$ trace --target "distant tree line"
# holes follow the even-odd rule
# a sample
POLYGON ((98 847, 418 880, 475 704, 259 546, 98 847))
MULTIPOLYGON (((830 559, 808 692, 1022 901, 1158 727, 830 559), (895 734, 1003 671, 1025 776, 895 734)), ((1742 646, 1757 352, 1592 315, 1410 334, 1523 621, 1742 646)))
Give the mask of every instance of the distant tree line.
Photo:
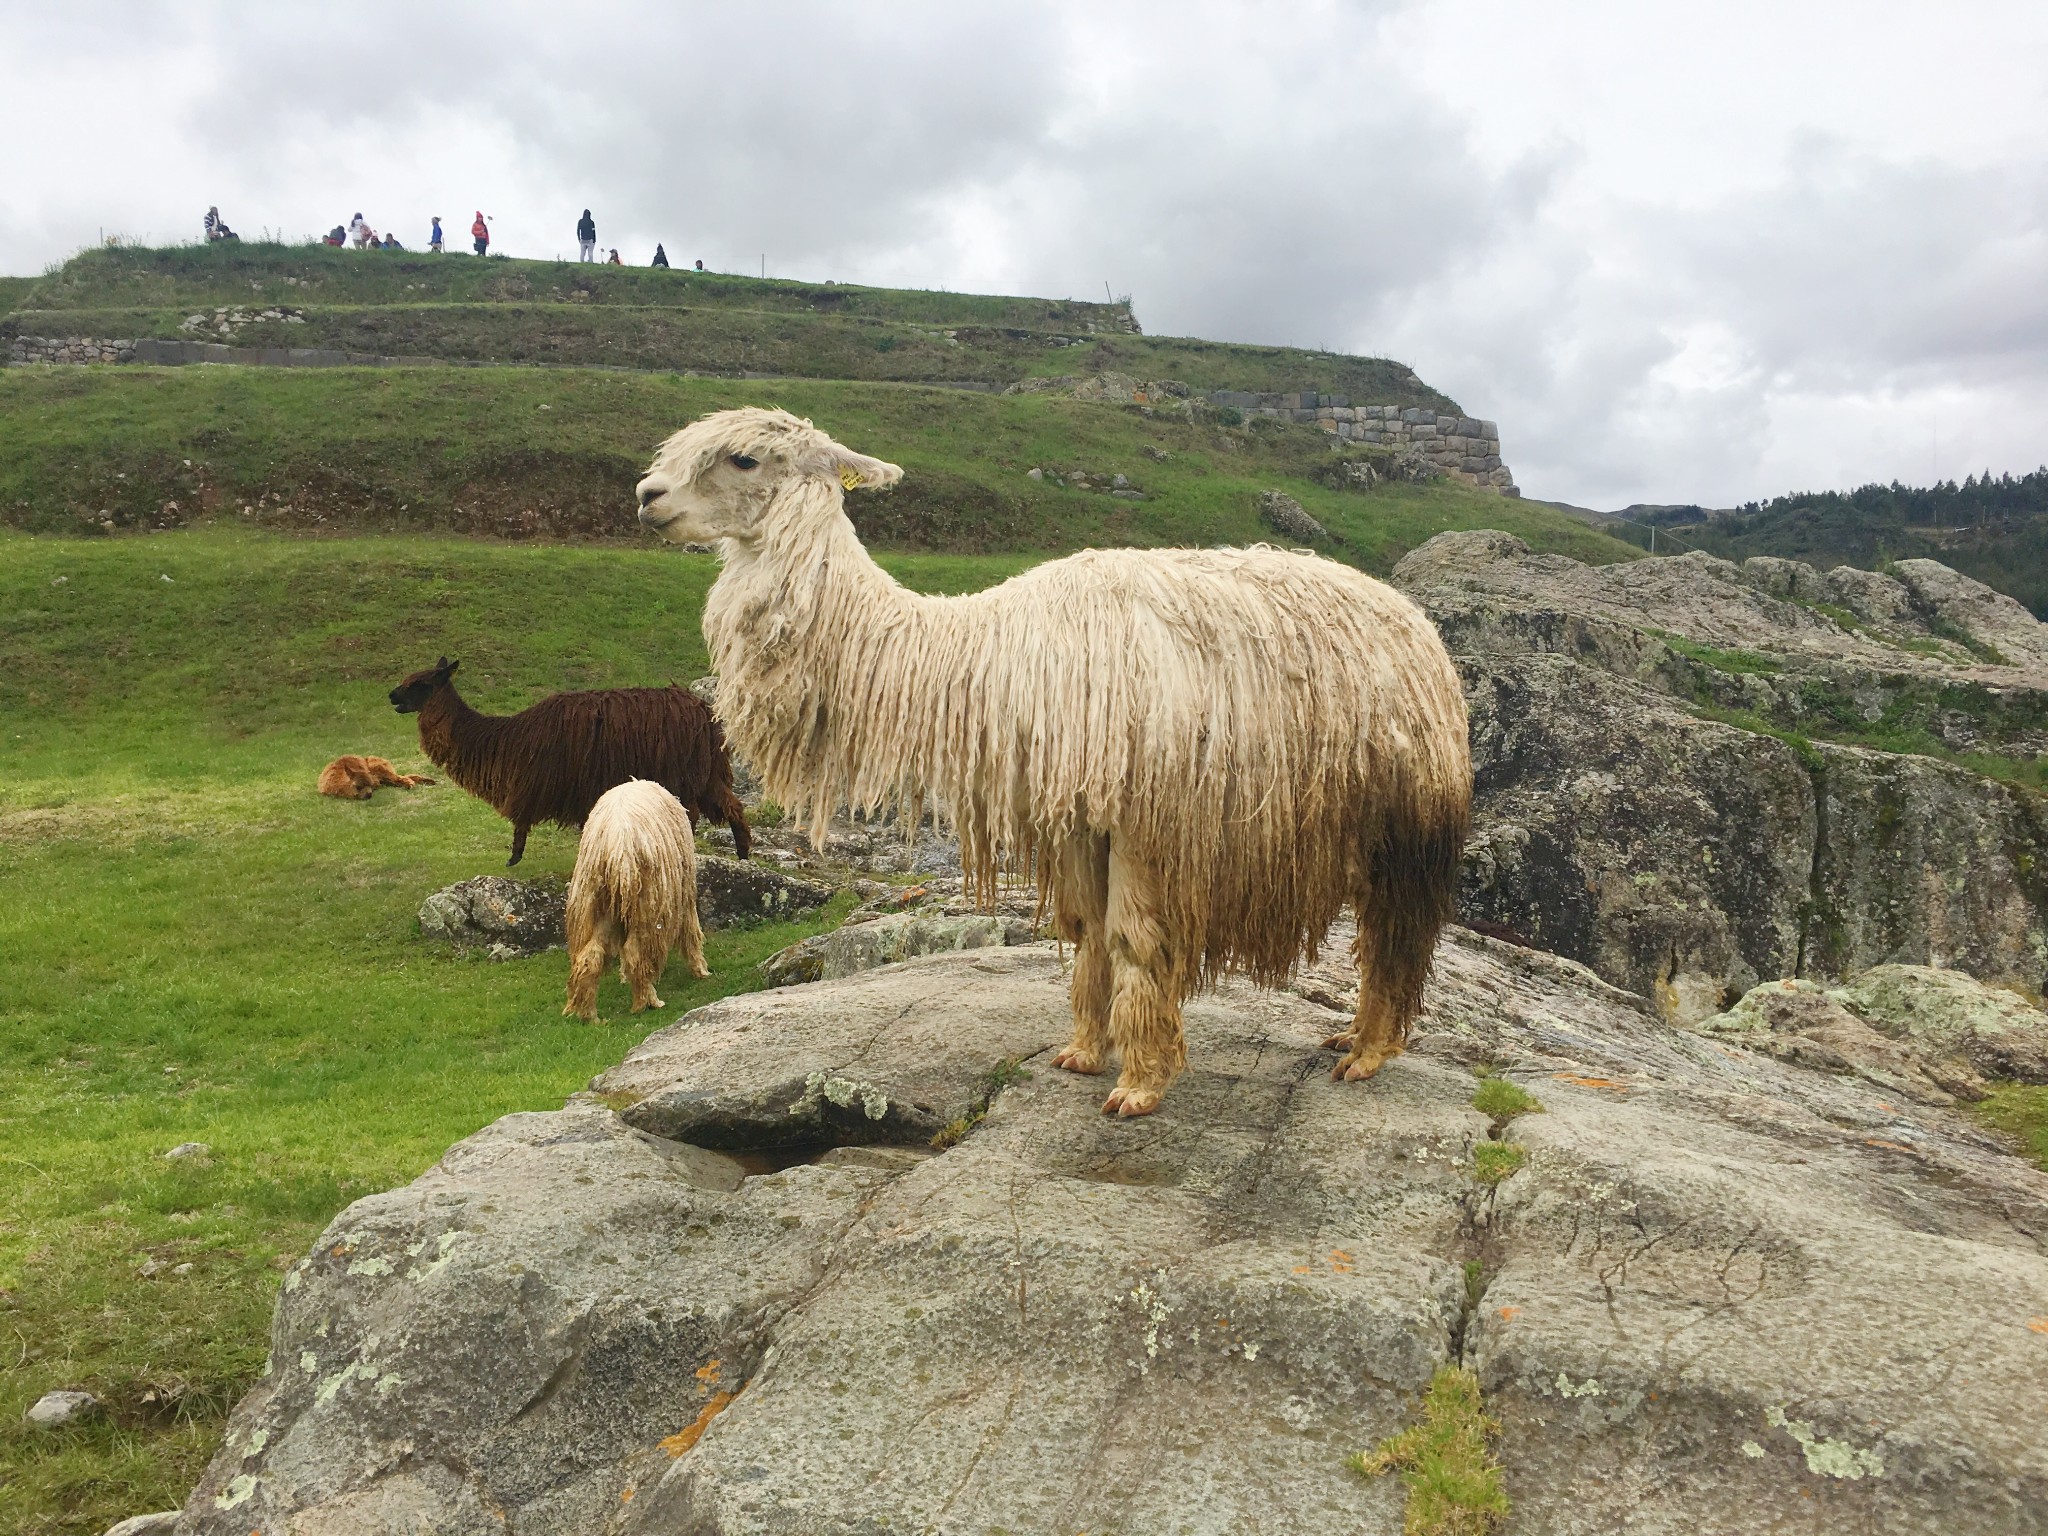
POLYGON ((1927 487, 1907 486, 1895 480, 1888 485, 1872 483, 1848 492, 1800 492, 1763 502, 1751 501, 1734 510, 1739 519, 1780 518, 1796 514, 1818 515, 1824 522, 1841 518, 1860 522, 1944 529, 2001 527, 2048 511, 2048 466, 2022 476, 1982 474, 1958 483, 1950 479, 1927 487))

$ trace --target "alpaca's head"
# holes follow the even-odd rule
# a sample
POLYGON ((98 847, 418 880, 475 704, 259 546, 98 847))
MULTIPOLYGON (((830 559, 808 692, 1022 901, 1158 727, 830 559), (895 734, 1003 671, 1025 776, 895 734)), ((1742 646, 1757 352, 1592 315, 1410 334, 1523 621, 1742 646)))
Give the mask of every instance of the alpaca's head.
POLYGON ((803 420, 783 411, 749 407, 709 414, 681 430, 663 444, 638 489, 640 522, 671 542, 756 541, 774 524, 779 509, 837 512, 839 489, 879 488, 894 484, 903 475, 900 467, 853 452, 803 420), (787 493, 806 486, 828 488, 833 495, 794 498, 787 493))
POLYGON ((460 663, 444 656, 440 657, 435 666, 412 673, 402 680, 388 695, 395 710, 401 714, 418 712, 437 689, 447 684, 460 663))

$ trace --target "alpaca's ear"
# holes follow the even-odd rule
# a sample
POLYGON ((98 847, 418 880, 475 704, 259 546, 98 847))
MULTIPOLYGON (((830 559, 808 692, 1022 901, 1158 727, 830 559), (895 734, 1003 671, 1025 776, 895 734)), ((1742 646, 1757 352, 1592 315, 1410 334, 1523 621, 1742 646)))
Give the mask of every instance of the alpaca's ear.
POLYGON ((903 470, 897 465, 856 453, 836 443, 831 443, 828 448, 827 471, 836 476, 846 490, 879 489, 893 485, 902 478, 903 470))

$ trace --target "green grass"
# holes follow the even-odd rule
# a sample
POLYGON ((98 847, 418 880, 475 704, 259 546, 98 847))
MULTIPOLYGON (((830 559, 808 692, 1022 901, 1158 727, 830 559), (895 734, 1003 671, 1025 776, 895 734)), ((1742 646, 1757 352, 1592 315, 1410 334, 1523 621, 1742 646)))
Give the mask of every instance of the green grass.
POLYGON ((1631 548, 1553 510, 1448 484, 1386 486, 1369 494, 1330 489, 1309 477, 1332 458, 1327 436, 1302 425, 1228 429, 1044 396, 1005 397, 881 384, 727 381, 577 370, 457 369, 50 368, 0 372, 0 523, 62 533, 215 521, 310 531, 369 530, 644 540, 633 521, 632 488, 661 439, 705 411, 741 404, 777 404, 812 418, 847 444, 904 464, 907 480, 891 492, 848 499, 861 533, 879 548, 1051 553, 1089 546, 1241 543, 1271 536, 1255 516, 1258 491, 1284 488, 1334 535, 1329 552, 1379 572, 1444 529, 1501 528, 1537 548, 1599 563, 1636 556, 1631 548), (1143 501, 1029 479, 1031 467, 1127 475, 1143 501))
POLYGON ((1973 1106, 1972 1111, 1982 1122, 2013 1138, 2028 1157, 2044 1170, 2048 1170, 2048 1086, 2013 1083, 1992 1084, 1988 1097, 1973 1106))
POLYGON ((1512 1176, 1526 1165, 1528 1155, 1526 1149, 1518 1144, 1497 1140, 1487 1140, 1476 1143, 1473 1149, 1472 1177, 1478 1182, 1487 1185, 1497 1185, 1512 1176))
POLYGON ((1029 378, 1120 371, 1146 381, 1175 379, 1199 390, 1324 391, 1353 399, 1463 414, 1454 402, 1394 361, 1296 349, 1131 334, 1127 306, 1082 301, 958 294, 541 261, 370 252, 247 242, 229 245, 88 250, 40 280, 12 280, 0 297, 0 330, 13 334, 177 337, 186 318, 225 306, 289 306, 304 313, 304 324, 256 324, 236 333, 237 345, 326 346, 376 355, 783 374, 812 378, 972 381, 1005 384, 1029 378))
MULTIPOLYGON (((758 984, 755 961, 844 914, 847 896, 810 921, 708 936, 709 981, 670 967, 662 1015, 626 1016, 624 990, 608 978, 595 1028, 560 1017, 566 971, 560 954, 504 964, 455 957, 417 938, 414 910, 439 885, 502 868, 509 837, 502 819, 454 787, 381 792, 366 805, 317 798, 312 780, 325 759, 348 750, 422 763, 412 728, 383 698, 395 677, 440 650, 463 654, 470 695, 487 708, 512 709, 555 687, 692 678, 705 664, 696 619, 712 562, 670 550, 509 547, 444 539, 293 540, 236 529, 93 541, 0 534, 0 1170, 0 1530, 97 1533, 118 1517, 180 1503, 261 1361, 280 1270, 348 1200, 412 1179, 454 1141, 509 1110, 553 1107, 660 1023, 721 994, 758 984), (110 1404, 103 1422, 58 1434, 30 1431, 21 1414, 46 1389, 88 1387, 110 1404), (184 1140, 210 1144, 207 1160, 167 1162, 160 1153, 184 1140)), ((908 557, 891 562, 914 585, 959 590, 1008 574, 1018 558, 908 557)), ((521 873, 564 876, 573 863, 573 835, 537 828, 521 873)))
POLYGON ((1488 1441, 1499 1432, 1498 1422, 1485 1414, 1478 1379, 1470 1370, 1447 1364, 1437 1370, 1423 1398, 1423 1421, 1383 1442, 1370 1453, 1355 1453, 1346 1464, 1368 1479, 1399 1470, 1407 1489, 1403 1536, 1488 1536, 1506 1521, 1512 1507, 1503 1487, 1502 1470, 1492 1457, 1488 1441))
POLYGON ((1773 659, 1755 652, 1724 649, 1695 642, 1665 631, 1653 629, 1649 631, 1673 651, 1731 676, 1776 674, 1783 671, 1782 665, 1773 659))
POLYGON ((1523 1114, 1543 1112, 1540 1102, 1519 1085, 1506 1078, 1487 1076, 1480 1079, 1471 1099, 1472 1106, 1490 1119, 1496 1135, 1511 1120, 1523 1114))

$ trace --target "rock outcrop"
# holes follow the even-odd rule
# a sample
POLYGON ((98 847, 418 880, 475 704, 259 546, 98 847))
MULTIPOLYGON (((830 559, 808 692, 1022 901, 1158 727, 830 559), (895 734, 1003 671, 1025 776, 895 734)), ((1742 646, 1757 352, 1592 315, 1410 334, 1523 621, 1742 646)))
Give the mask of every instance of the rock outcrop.
POLYGON ((1475 754, 1476 831, 1460 897, 1465 917, 1582 961, 1689 1022, 1712 1016, 1762 978, 1843 978, 1888 963, 1944 966, 2037 992, 2048 977, 2048 800, 1951 757, 1990 752, 2021 761, 2048 745, 2048 631, 2008 599, 1930 562, 1906 562, 1900 577, 1761 559, 1740 566, 1700 555, 1599 567, 1537 554, 1506 533, 1442 534, 1408 555, 1394 576, 1434 617, 1466 676, 1475 754))
POLYGON ((1479 1374, 1520 1531, 2041 1532, 2048 1484, 2048 1177, 1994 1147, 1949 1110, 1684 1031, 1570 961, 1452 930, 1415 1047, 1366 1085, 1333 1084, 1320 1040, 1338 1019, 1348 966, 1313 966, 1295 996, 1229 985, 1189 1005, 1190 1067, 1157 1117, 1124 1123, 1098 1113, 1104 1085, 1044 1065, 1069 1025, 1062 964, 1050 945, 971 951, 713 1004, 659 1033, 560 1112, 512 1115, 463 1142, 411 1186, 351 1205, 285 1280, 267 1368, 182 1515, 182 1536, 308 1533, 1024 1532, 1398 1530, 1400 1481, 1361 1482, 1343 1458, 1406 1426, 1434 1369, 1459 1360, 1479 1374), (1503 1131, 1470 1104, 1482 1063, 1541 1100, 1503 1131), (1473 1177, 1475 1144, 1503 1133, 1526 1152, 1526 1167, 1492 1186, 1473 1177))

